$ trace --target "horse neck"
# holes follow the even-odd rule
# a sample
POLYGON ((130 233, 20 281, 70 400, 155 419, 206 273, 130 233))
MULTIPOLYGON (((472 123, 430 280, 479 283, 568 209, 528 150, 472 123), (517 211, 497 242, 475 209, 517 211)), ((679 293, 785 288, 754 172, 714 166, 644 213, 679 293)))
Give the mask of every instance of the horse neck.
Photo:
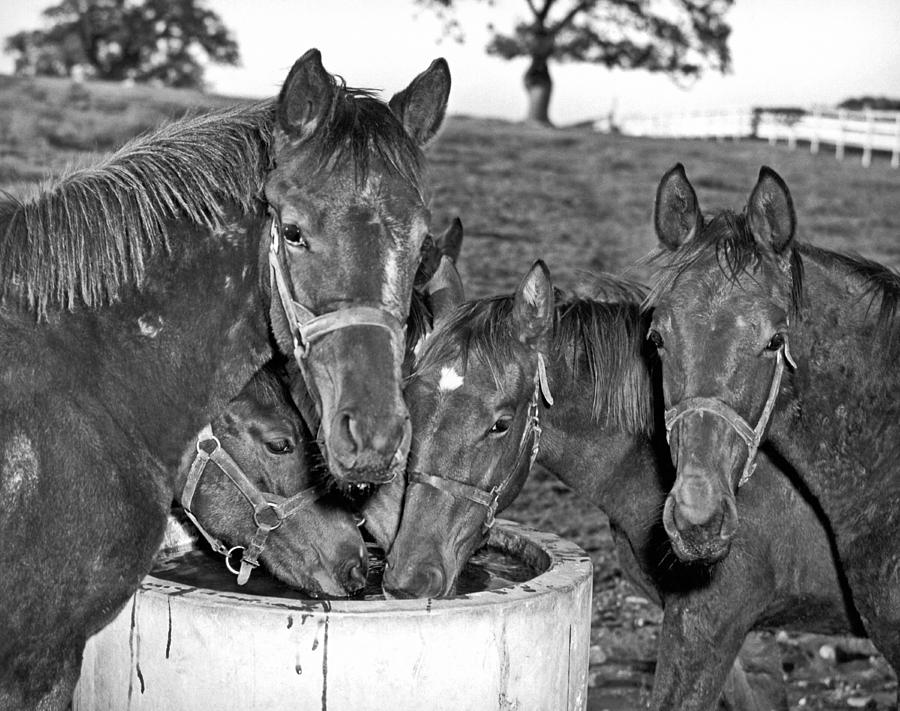
POLYGON ((662 485, 656 451, 650 438, 645 433, 632 433, 597 423, 592 414, 592 385, 575 379, 564 359, 554 358, 548 372, 555 405, 543 410, 541 447, 538 462, 570 487, 606 513, 612 523, 630 536, 642 535, 659 514, 665 495, 662 485))
POLYGON ((186 225, 172 232, 171 253, 157 253, 148 264, 142 288, 125 291, 116 303, 96 309, 85 309, 53 319, 42 327, 48 337, 65 338, 70 347, 70 365, 50 377, 68 380, 71 388, 84 389, 87 397, 101 401, 131 439, 139 440, 161 463, 173 478, 185 444, 226 405, 271 355, 260 281, 259 241, 261 218, 246 217, 236 221, 227 235, 198 234, 186 225))
MULTIPOLYGON (((769 436, 779 450, 798 471, 815 496, 822 499, 832 516, 847 507, 859 506, 860 497, 872 497, 873 503, 890 498, 888 487, 900 496, 900 479, 893 477, 890 470, 900 453, 900 372, 885 354, 884 325, 878 323, 880 296, 870 297, 864 278, 827 252, 804 250, 804 304, 801 318, 791 327, 790 348, 798 369, 787 369, 769 436), (863 480, 849 473, 865 471, 867 479, 862 487, 863 480)), ((885 327, 898 330, 892 323, 885 327)))

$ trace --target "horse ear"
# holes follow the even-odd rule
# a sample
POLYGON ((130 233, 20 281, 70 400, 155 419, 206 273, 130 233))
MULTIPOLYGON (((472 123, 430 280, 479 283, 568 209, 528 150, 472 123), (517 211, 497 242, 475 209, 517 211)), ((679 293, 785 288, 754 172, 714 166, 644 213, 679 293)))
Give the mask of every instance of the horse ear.
POLYGON ((757 183, 750 195, 747 210, 747 217, 750 230, 755 239, 769 246, 777 253, 781 253, 792 241, 796 227, 796 215, 789 189, 781 177, 769 167, 763 166, 760 171, 757 183))
POLYGON ((277 114, 279 124, 285 131, 310 133, 329 112, 336 87, 333 78, 323 67, 319 49, 310 49, 293 65, 279 95, 277 114))
POLYGON ((458 272, 454 264, 448 256, 443 256, 439 265, 433 276, 426 286, 426 290, 430 297, 433 319, 435 323, 444 318, 454 309, 465 300, 464 288, 458 272))
POLYGON ((695 191, 688 180, 682 163, 678 163, 663 176, 657 190, 654 212, 654 224, 657 235, 661 243, 670 250, 675 250, 702 228, 703 221, 695 191))
POLYGON ((554 300, 553 289, 548 268, 542 260, 537 260, 521 282, 515 294, 512 312, 513 322, 520 341, 530 347, 539 349, 549 336, 552 328, 554 311, 554 300))
POLYGON ((462 241, 464 236, 462 223, 459 217, 456 217, 442 235, 437 238, 435 242, 439 251, 443 256, 447 256, 454 264, 457 262, 461 249, 462 241))
POLYGON ((435 136, 443 121, 447 106, 451 82, 448 64, 442 57, 433 61, 427 69, 412 80, 408 87, 393 96, 389 103, 390 110, 401 120, 404 127, 418 145, 424 146, 435 136))

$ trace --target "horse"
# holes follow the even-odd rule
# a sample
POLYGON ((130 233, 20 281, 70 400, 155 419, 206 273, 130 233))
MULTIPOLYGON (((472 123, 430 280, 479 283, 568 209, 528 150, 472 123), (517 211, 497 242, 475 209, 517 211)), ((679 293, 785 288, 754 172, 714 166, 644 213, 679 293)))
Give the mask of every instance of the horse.
POLYGON ((678 164, 664 175, 657 190, 655 222, 661 246, 657 279, 648 302, 655 309, 650 336, 662 357, 668 428, 678 477, 666 506, 665 526, 681 557, 700 560, 727 554, 730 529, 737 514, 735 491, 753 477, 759 446, 772 451, 810 490, 830 523, 841 564, 867 632, 896 672, 900 672, 900 529, 900 373, 896 366, 900 340, 900 322, 895 318, 900 297, 900 275, 873 261, 796 242, 796 214, 789 188, 775 171, 763 166, 743 212, 723 211, 705 218, 682 165, 678 164))
POLYGON ((434 137, 445 112, 450 77, 445 61, 437 60, 386 105, 369 92, 347 88, 324 70, 318 50, 310 50, 293 65, 277 99, 184 119, 135 140, 97 164, 65 175, 26 200, 0 199, 0 482, 1 563, 8 572, 0 584, 0 709, 63 709, 69 704, 86 638, 114 617, 147 573, 160 542, 173 492, 172 477, 190 437, 218 413, 275 351, 295 356, 321 416, 330 473, 337 480, 383 482, 404 469, 409 427, 400 389, 401 324, 406 317, 421 244, 428 229, 428 186, 422 147, 434 137))
POLYGON ((188 518, 216 552, 225 556, 225 563, 236 576, 238 584, 243 584, 261 561, 275 578, 314 597, 350 595, 365 587, 368 556, 356 519, 333 493, 317 445, 291 399, 287 383, 300 376, 290 362, 282 364, 274 360, 262 367, 221 414, 201 430, 184 454, 175 483, 176 496, 188 518))
POLYGON ((414 430, 402 524, 389 555, 384 580, 386 591, 396 597, 452 595, 457 575, 471 553, 482 543, 495 515, 513 500, 536 462, 607 514, 625 577, 664 610, 651 708, 658 709, 710 709, 726 687, 731 709, 788 708, 779 658, 749 632, 755 629, 791 628, 829 633, 862 633, 836 568, 828 536, 811 503, 763 456, 756 477, 740 494, 746 515, 735 537, 736 553, 713 568, 679 565, 658 522, 673 475, 658 410, 660 378, 657 360, 646 339, 650 319, 640 306, 646 290, 629 282, 608 277, 597 280, 593 298, 555 298, 547 270, 539 261, 524 278, 514 295, 481 299, 435 311, 435 330, 428 338, 405 390, 414 430), (748 689, 746 668, 759 657, 771 672, 748 689))

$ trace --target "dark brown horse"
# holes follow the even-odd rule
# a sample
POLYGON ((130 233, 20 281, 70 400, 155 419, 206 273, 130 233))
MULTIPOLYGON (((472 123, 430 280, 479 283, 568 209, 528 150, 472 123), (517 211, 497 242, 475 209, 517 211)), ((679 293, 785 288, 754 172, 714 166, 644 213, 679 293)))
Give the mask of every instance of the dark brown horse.
POLYGON ((753 478, 757 449, 761 442, 806 484, 829 520, 854 601, 870 636, 897 672, 900 668, 900 374, 900 322, 895 318, 900 297, 900 276, 872 261, 795 243, 796 217, 788 187, 773 170, 763 167, 743 213, 724 211, 705 219, 681 164, 664 175, 657 193, 656 224, 662 247, 659 278, 649 303, 655 308, 650 336, 662 356, 668 426, 678 476, 666 508, 665 525, 681 558, 717 559, 726 553, 739 509, 744 514, 744 501, 734 493, 753 478))
POLYGON ((445 110, 449 81, 446 64, 439 60, 386 105, 364 92, 345 88, 323 69, 318 51, 310 51, 294 65, 277 100, 183 120, 132 142, 97 165, 65 176, 26 201, 0 201, 0 353, 0 482, 0 564, 7 573, 0 584, 0 708, 66 708, 76 679, 85 638, 117 613, 145 575, 159 544, 173 492, 172 476, 190 437, 223 408, 273 353, 271 333, 282 351, 296 353, 322 416, 330 470, 338 479, 383 481, 404 468, 408 423, 400 388, 401 335, 428 216, 421 146, 434 135, 445 110))
POLYGON ((658 519, 673 477, 666 444, 654 405, 659 385, 657 362, 646 341, 649 317, 640 310, 643 292, 628 283, 605 278, 596 285, 604 300, 576 298, 555 301, 546 270, 539 264, 525 277, 515 295, 473 301, 435 314, 436 330, 428 339, 405 392, 415 428, 404 514, 384 580, 389 592, 399 596, 436 596, 450 594, 465 559, 482 543, 494 499, 499 511, 512 500, 525 481, 532 458, 609 516, 621 566, 630 580, 665 610, 651 707, 658 709, 712 709, 727 682, 730 709, 787 708, 779 658, 765 660, 771 673, 765 688, 748 689, 741 661, 751 656, 746 650, 735 660, 749 630, 782 627, 832 633, 861 631, 844 597, 826 533, 810 505, 767 460, 761 459, 756 477, 740 494, 745 515, 735 537, 735 554, 713 568, 681 565, 671 552, 658 519))
POLYGON ((317 597, 321 595, 342 596, 355 592, 365 585, 368 556, 354 516, 342 506, 341 499, 329 491, 331 485, 318 448, 288 393, 289 372, 299 379, 296 369, 270 363, 256 374, 221 414, 200 432, 185 454, 174 486, 179 500, 203 535, 224 556, 233 572, 240 566, 248 575, 258 561, 246 554, 257 546, 257 558, 273 575, 289 585, 317 597))

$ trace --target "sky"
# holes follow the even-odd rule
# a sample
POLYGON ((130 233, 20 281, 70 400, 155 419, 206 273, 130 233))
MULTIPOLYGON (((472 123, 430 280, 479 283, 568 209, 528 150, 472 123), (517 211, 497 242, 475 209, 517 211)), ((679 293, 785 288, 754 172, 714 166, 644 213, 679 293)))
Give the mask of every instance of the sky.
MULTIPOLYGON (((689 89, 678 88, 669 78, 640 71, 611 70, 592 64, 551 64, 554 90, 550 108, 551 121, 562 124, 597 118, 614 111, 617 116, 665 114, 756 106, 834 104, 849 96, 882 95, 900 97, 900 0, 737 0, 727 16, 732 28, 730 43, 733 67, 730 75, 707 74, 689 89)), ((511 28, 527 11, 524 0, 494 0, 493 6, 471 0, 456 0, 467 40, 463 45, 442 37, 442 25, 435 15, 407 0, 206 0, 207 6, 218 12, 237 40, 242 58, 242 67, 208 67, 207 79, 215 93, 262 98, 276 94, 294 60, 313 46, 321 51, 325 68, 346 78, 348 85, 382 90, 386 98, 403 88, 436 57, 443 56, 449 61, 453 83, 448 112, 517 120, 525 115, 525 96, 522 83, 526 60, 505 61, 485 54, 490 21, 500 29, 511 28)), ((0 26, 3 37, 20 30, 42 27, 40 10, 53 2, 36 0, 0 0, 0 26)), ((12 57, 0 54, 0 73, 12 71, 12 57)))

